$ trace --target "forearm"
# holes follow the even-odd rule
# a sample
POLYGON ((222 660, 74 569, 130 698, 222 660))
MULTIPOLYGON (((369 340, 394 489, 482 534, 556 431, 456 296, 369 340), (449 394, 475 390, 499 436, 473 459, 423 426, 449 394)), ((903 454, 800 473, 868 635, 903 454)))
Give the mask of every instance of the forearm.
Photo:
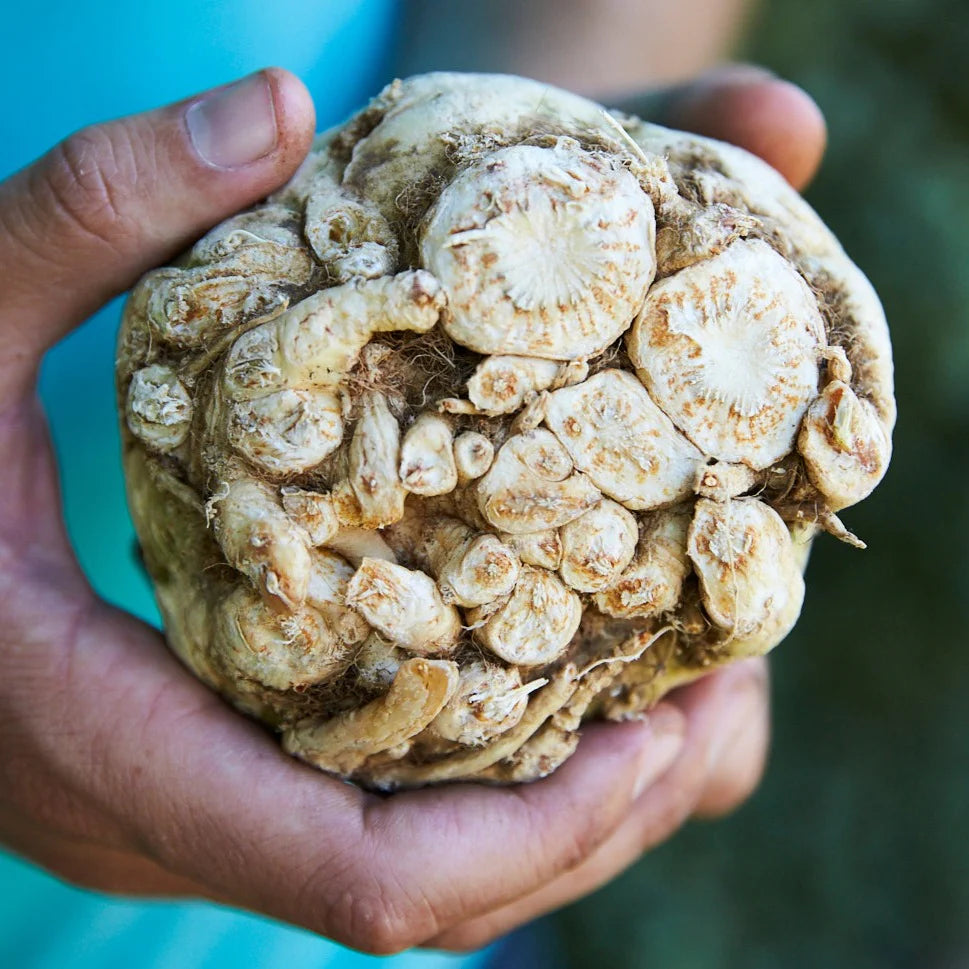
POLYGON ((436 69, 491 71, 523 74, 598 96, 624 93, 647 84, 675 82, 693 76, 724 58, 736 38, 753 0, 573 0, 565 4, 556 0, 496 0, 481 4, 461 3, 450 0, 409 0, 395 69, 401 75, 436 69))

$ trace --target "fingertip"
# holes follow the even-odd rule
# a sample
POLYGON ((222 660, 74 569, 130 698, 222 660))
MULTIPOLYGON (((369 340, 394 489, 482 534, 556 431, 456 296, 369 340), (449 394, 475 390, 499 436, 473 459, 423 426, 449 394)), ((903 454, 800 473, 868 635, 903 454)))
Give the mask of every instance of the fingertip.
POLYGON ((820 108, 809 94, 792 82, 777 79, 738 89, 735 94, 738 121, 746 118, 746 127, 742 130, 751 150, 777 169, 798 190, 805 188, 817 172, 827 145, 827 126, 820 108))
POLYGON ((740 65, 714 73, 683 90, 670 102, 664 122, 740 146, 762 158, 780 172, 795 188, 802 189, 810 182, 819 167, 827 142, 827 128, 822 112, 810 95, 793 83, 774 77, 758 68, 740 65))
POLYGON ((690 741, 696 748, 702 770, 702 784, 691 812, 697 817, 714 818, 734 810, 753 793, 763 774, 769 745, 770 725, 769 681, 767 664, 762 656, 737 662, 671 694, 670 700, 685 714, 689 727, 690 741))
POLYGON ((178 119, 187 134, 188 151, 183 158, 185 176, 194 171, 195 187, 206 186, 217 194, 266 194, 291 176, 311 148, 315 130, 315 108, 307 88, 295 75, 281 68, 270 67, 201 93, 170 108, 136 117, 134 123, 158 130, 166 119, 178 119))
POLYGON ((268 67, 263 72, 271 90, 276 114, 279 140, 277 150, 279 170, 288 174, 294 170, 307 154, 311 146, 315 131, 316 119, 314 103, 309 91, 303 82, 292 72, 278 67, 268 67))
POLYGON ((723 744, 701 797, 693 815, 702 819, 714 819, 735 811, 754 793, 764 774, 769 748, 769 730, 766 705, 762 703, 748 708, 732 734, 723 744))

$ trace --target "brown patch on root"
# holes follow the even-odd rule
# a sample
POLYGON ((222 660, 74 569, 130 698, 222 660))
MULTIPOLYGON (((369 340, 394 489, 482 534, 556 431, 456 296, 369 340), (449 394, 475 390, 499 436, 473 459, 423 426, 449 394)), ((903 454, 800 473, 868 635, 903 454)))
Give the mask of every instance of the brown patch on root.
POLYGON ((566 654, 552 667, 544 669, 541 675, 549 675, 566 663, 572 663, 580 670, 616 654, 623 643, 656 626, 655 620, 625 620, 606 616, 593 606, 591 601, 584 605, 582 620, 566 654))
POLYGON ((682 602, 689 604, 685 616, 670 620, 667 633, 659 636, 640 656, 617 673, 589 704, 585 716, 619 720, 636 717, 648 711, 672 689, 690 682, 727 663, 733 658, 730 635, 713 625, 703 612, 699 599, 699 591, 694 576, 685 589, 682 602))
POLYGON ((396 217, 389 219, 390 224, 400 243, 402 264, 407 268, 420 268, 420 263, 418 247, 422 223, 430 207, 453 178, 453 166, 448 165, 445 172, 435 170, 422 180, 411 183, 395 198, 396 217))
POLYGON ((344 385, 351 402, 351 417, 357 417, 357 403, 367 391, 383 392, 398 419, 405 419, 431 407, 440 399, 459 395, 481 358, 453 343, 440 326, 436 327, 426 334, 396 333, 390 334, 370 344, 358 363, 345 378, 344 385))
POLYGON ((773 248, 777 253, 788 261, 806 278, 805 273, 797 254, 778 226, 776 222, 757 213, 752 213, 752 217, 756 219, 756 224, 750 229, 748 237, 752 239, 759 239, 773 248))
POLYGON ((621 369, 635 375, 636 371, 626 351, 625 334, 608 347, 600 354, 588 361, 590 377, 607 369, 621 369))
POLYGON ((400 80, 395 80, 389 85, 364 109, 345 123, 328 144, 328 152, 343 169, 351 159, 353 149, 358 142, 370 135, 381 122, 389 110, 399 99, 402 93, 402 84, 400 80))
POLYGON ((844 349, 852 369, 851 389, 861 397, 867 397, 866 389, 864 348, 859 344, 856 322, 848 307, 848 297, 841 282, 826 272, 820 271, 807 276, 807 280, 815 295, 824 320, 829 344, 844 349))
POLYGON ((721 159, 703 146, 696 146, 669 159, 670 172, 681 198, 704 207, 713 203, 725 204, 745 212, 749 210, 746 199, 724 170, 721 159))

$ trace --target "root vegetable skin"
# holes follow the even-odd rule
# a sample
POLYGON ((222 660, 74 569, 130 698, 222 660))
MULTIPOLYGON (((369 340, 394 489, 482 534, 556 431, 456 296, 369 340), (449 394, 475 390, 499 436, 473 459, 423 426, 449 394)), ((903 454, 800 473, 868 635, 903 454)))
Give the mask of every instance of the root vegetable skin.
POLYGON ((588 100, 521 78, 436 73, 389 85, 361 114, 323 136, 294 180, 268 200, 213 229, 174 266, 158 268, 139 282, 126 307, 118 353, 118 393, 131 505, 173 649, 211 687, 282 732, 285 749, 316 767, 381 790, 466 779, 509 783, 541 777, 571 755, 583 718, 633 716, 679 685, 720 665, 772 649, 795 623, 804 595, 803 569, 812 537, 820 528, 860 545, 834 513, 867 497, 887 470, 895 412, 888 330, 877 296, 817 216, 776 172, 739 149, 611 113, 588 100))

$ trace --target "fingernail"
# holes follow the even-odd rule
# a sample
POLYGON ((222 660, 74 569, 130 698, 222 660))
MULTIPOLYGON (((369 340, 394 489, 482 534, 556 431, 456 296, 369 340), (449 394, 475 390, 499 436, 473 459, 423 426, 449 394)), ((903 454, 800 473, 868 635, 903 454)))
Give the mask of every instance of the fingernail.
POLYGON ((195 151, 204 162, 215 167, 230 169, 245 166, 269 154, 277 144, 278 134, 274 104, 269 82, 264 72, 259 72, 234 83, 223 89, 205 96, 191 105, 186 114, 186 125, 195 151))
POLYGON ((645 789, 657 780, 677 758, 683 746, 685 738, 685 725, 683 715, 676 709, 667 705, 660 705, 648 715, 647 719, 650 729, 650 741, 633 790, 633 796, 636 800, 645 789))

